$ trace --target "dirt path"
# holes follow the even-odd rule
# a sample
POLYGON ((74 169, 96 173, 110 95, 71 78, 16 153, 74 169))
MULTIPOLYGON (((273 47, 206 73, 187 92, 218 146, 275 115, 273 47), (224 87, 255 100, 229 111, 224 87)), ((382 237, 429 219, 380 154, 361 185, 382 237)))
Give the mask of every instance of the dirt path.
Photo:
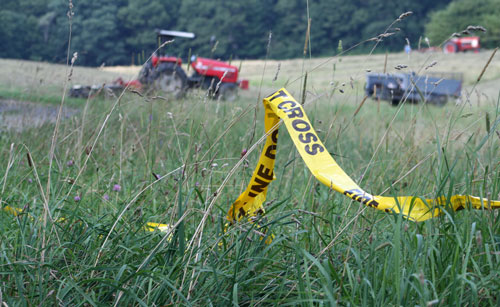
MULTIPOLYGON (((39 127, 46 123, 55 123, 56 121, 59 107, 57 106, 44 105, 30 102, 20 101, 9 99, 0 99, 0 131, 5 130, 21 131, 25 129, 39 127)), ((78 113, 78 109, 64 108, 63 111, 62 118, 68 118, 78 113)))

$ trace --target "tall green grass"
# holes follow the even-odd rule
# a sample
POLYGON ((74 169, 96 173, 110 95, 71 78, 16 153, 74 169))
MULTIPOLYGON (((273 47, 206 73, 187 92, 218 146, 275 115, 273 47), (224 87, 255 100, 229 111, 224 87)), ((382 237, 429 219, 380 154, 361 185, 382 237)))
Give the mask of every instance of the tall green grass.
MULTIPOLYGON (((2 204, 22 208, 24 213, 14 217, 2 211, 0 215, 0 278, 1 300, 8 305, 212 305, 421 305, 494 305, 499 303, 500 221, 498 212, 469 210, 450 212, 433 220, 416 224, 401 217, 380 212, 351 201, 315 181, 296 152, 284 128, 280 132, 275 173, 278 179, 270 185, 264 222, 275 237, 271 244, 266 245, 253 225, 244 223, 225 229, 227 209, 245 187, 252 173, 260 147, 232 175, 220 194, 215 193, 240 158, 252 135, 254 99, 241 99, 234 104, 206 99, 196 91, 181 101, 167 101, 128 94, 118 100, 92 99, 81 103, 82 113, 61 123, 50 184, 50 195, 46 195, 48 156, 53 125, 18 133, 3 131, 0 140, 0 159, 2 166, 2 204), (172 233, 148 232, 143 228, 148 221, 177 225, 172 233), (199 237, 192 237, 205 214, 206 219, 199 237), (100 136, 96 138, 107 114, 116 103, 100 136), (49 217, 44 221, 44 197, 48 198, 49 217), (215 206, 208 208, 215 196, 215 206)), ((444 108, 409 104, 396 108, 368 100, 354 118, 355 105, 342 103, 345 98, 338 92, 305 104, 307 112, 330 152, 346 171, 364 188, 374 194, 394 195, 447 196, 461 193, 497 198, 500 191, 499 137, 486 131, 484 112, 450 105, 444 108)), ((263 135, 262 109, 259 105, 256 123, 256 136, 263 135)), ((499 118, 498 108, 488 110, 492 124, 499 118)))
MULTIPOLYGON (((208 306, 299 305, 303 306, 364 305, 392 306, 493 305, 500 304, 500 218, 497 211, 464 210, 458 213, 447 209, 444 215, 420 224, 366 207, 330 190, 314 179, 296 151, 283 126, 280 132, 275 172, 277 179, 270 185, 262 222, 267 232, 246 221, 227 227, 225 215, 230 205, 245 188, 262 147, 257 140, 264 134, 262 102, 256 100, 285 85, 297 99, 304 99, 306 111, 327 148, 348 174, 371 194, 416 195, 429 198, 467 193, 493 199, 500 198, 500 165, 498 124, 500 116, 500 100, 487 96, 473 105, 466 98, 462 104, 437 108, 429 105, 405 103, 396 108, 369 100, 359 109, 364 96, 362 82, 365 69, 382 70, 385 62, 368 57, 351 61, 344 57, 313 64, 311 60, 296 61, 281 71, 258 67, 261 92, 254 90, 233 103, 208 99, 205 93, 196 91, 177 101, 128 93, 113 99, 70 100, 70 105, 81 109, 77 116, 62 121, 56 129, 52 124, 17 132, 0 130, 0 203, 23 210, 17 217, 0 210, 0 305, 12 306, 53 305, 90 306, 160 306, 181 305, 208 306), (146 231, 148 221, 171 224, 170 232, 146 231), (241 154, 256 144, 256 150, 243 162, 241 154), (272 244, 264 243, 273 234, 272 244)), ((39 87, 37 78, 5 75, 0 78, 7 86, 0 87, 0 96, 54 104, 53 91, 61 93, 61 85, 52 91, 39 87)), ((431 60, 418 55, 413 70, 422 69, 431 60)), ((73 79, 84 73, 91 77, 99 72, 74 69, 73 79)), ((37 73, 49 68, 27 65, 37 73)), ((398 62, 408 57, 395 55, 398 62)), ((17 61, 8 71, 16 71, 17 61)))

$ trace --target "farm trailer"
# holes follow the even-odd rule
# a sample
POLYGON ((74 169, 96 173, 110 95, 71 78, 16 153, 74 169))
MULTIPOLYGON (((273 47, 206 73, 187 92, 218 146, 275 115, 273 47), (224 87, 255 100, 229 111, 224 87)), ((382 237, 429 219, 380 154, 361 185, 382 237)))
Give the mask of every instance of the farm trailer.
POLYGON ((415 103, 423 101, 440 106, 445 105, 450 97, 457 98, 461 98, 462 80, 462 75, 455 73, 436 73, 419 76, 414 73, 397 73, 393 74, 375 73, 370 73, 366 75, 367 81, 365 89, 366 95, 377 99, 389 101, 394 105, 398 105, 402 101, 406 100, 415 103))

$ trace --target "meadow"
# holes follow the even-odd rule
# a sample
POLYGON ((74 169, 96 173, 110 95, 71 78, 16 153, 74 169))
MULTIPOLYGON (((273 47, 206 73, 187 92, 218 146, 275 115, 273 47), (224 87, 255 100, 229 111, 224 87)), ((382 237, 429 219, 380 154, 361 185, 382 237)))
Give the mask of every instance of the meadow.
MULTIPOLYGON (((2 129, 2 118, 10 113, 0 114, 0 204, 21 209, 19 216, 0 210, 0 305, 13 306, 42 305, 243 306, 265 305, 342 306, 376 305, 381 306, 499 305, 500 301, 500 212, 467 209, 457 212, 447 210, 440 217, 418 223, 362 205, 320 184, 309 172, 290 139, 285 127, 281 127, 276 157, 275 180, 270 184, 265 207, 266 235, 274 234, 273 242, 267 245, 254 225, 245 221, 226 227, 226 211, 248 184, 263 144, 258 142, 264 134, 262 98, 285 86, 302 103, 316 131, 336 161, 362 188, 375 195, 394 196, 413 195, 429 198, 465 194, 500 200, 500 58, 497 54, 477 81, 492 52, 488 50, 477 53, 447 55, 436 53, 358 55, 316 59, 232 61, 241 68, 241 78, 250 79, 250 90, 242 92, 235 103, 211 99, 202 91, 192 91, 180 100, 143 96, 130 92, 109 99, 99 96, 86 99, 64 98, 64 107, 78 112, 44 124, 29 125, 30 118, 23 117, 17 129, 2 129), (460 72, 464 78, 463 97, 442 107, 406 102, 394 107, 387 102, 364 99, 365 72, 394 72, 397 64, 409 65, 406 70, 424 74, 430 71, 460 72), (147 222, 169 223, 171 232, 147 231, 147 222), (243 162, 242 155, 255 145, 243 162)), ((0 59, 0 99, 59 107, 65 89, 74 84, 101 84, 119 77, 134 79, 140 67, 69 68, 63 65, 0 59)))

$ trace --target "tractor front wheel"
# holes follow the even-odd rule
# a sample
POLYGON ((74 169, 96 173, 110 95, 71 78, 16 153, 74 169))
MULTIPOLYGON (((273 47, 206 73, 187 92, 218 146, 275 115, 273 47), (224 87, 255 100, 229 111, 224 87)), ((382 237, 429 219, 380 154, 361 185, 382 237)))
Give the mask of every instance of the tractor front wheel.
POLYGON ((174 63, 160 63, 153 72, 153 83, 154 89, 174 98, 181 98, 185 93, 187 82, 187 76, 183 69, 179 66, 174 63))

